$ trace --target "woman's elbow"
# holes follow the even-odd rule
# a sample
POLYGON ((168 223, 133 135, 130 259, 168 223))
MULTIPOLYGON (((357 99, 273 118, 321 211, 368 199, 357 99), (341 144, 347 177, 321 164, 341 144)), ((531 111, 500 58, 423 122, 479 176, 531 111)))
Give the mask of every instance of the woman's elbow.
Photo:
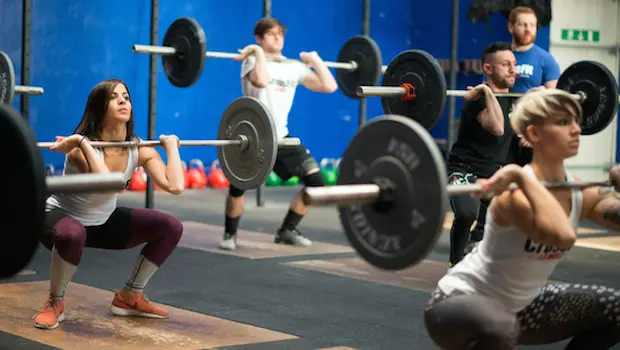
POLYGON ((539 233, 541 243, 550 245, 562 249, 566 249, 570 248, 575 244, 577 237, 575 232, 571 227, 563 228, 559 228, 557 224, 550 223, 546 225, 538 225, 537 229, 539 233))
POLYGON ((166 191, 167 192, 174 195, 179 195, 183 193, 185 189, 184 183, 179 183, 181 184, 171 184, 167 186, 166 191))
POLYGON ((179 195, 183 193, 184 192, 184 188, 172 187, 170 188, 169 188, 167 192, 174 195, 179 195))

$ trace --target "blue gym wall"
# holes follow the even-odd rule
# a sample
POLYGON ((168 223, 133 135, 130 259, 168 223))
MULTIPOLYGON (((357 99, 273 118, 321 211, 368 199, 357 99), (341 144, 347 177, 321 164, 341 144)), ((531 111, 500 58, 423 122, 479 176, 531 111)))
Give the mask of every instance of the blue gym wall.
MULTIPOLYGON (((134 0, 118 6, 99 0, 32 0, 31 59, 31 85, 44 86, 45 95, 30 98, 30 120, 39 141, 52 141, 56 135, 69 135, 79 122, 89 92, 96 83, 107 78, 119 78, 125 80, 132 94, 137 134, 146 138, 147 123, 149 59, 147 55, 132 54, 131 47, 135 43, 149 44, 150 0, 134 0)), ((173 133, 184 139, 215 139, 220 115, 231 101, 241 95, 239 77, 240 63, 230 60, 208 59, 203 74, 194 86, 184 89, 173 87, 165 78, 158 58, 157 101, 157 134, 173 133)), ((381 48, 385 65, 400 51, 412 48, 428 51, 438 59, 449 59, 451 35, 451 2, 385 0, 371 2, 371 35, 381 48)), ((361 32, 362 0, 318 0, 300 3, 286 0, 272 0, 272 15, 284 21, 288 28, 284 54, 295 58, 301 50, 317 50, 325 60, 335 60, 340 47, 348 38, 361 32)), ((312 93, 300 87, 290 117, 290 128, 293 135, 300 137, 317 158, 340 156, 358 127, 359 101, 345 98, 340 91, 331 95, 312 93)), ((252 28, 262 13, 262 0, 234 0, 225 2, 184 0, 160 0, 160 43, 168 26, 179 16, 195 17, 207 33, 208 50, 233 52, 253 42, 252 28)), ((492 16, 489 22, 473 24, 465 17, 471 1, 462 0, 460 10, 458 55, 460 60, 477 59, 485 46, 496 40, 510 40, 505 19, 500 13, 492 16)), ((18 85, 20 81, 21 59, 21 0, 0 0, 0 50, 7 52, 14 62, 18 85)), ((216 149, 211 148, 182 148, 181 155, 185 161, 198 157, 207 165, 216 158, 216 149)), ((379 98, 368 98, 368 120, 383 113, 379 98)), ((479 82, 482 76, 459 74, 457 88, 462 89, 479 82)), ((445 138, 447 131, 447 105, 446 112, 432 132, 436 138, 445 138)), ((63 155, 43 150, 46 163, 62 166, 63 155)), ((537 44, 549 48, 549 28, 539 29, 537 44)), ((463 99, 457 99, 457 117, 463 99)), ((16 96, 14 104, 18 109, 20 98, 16 96)))

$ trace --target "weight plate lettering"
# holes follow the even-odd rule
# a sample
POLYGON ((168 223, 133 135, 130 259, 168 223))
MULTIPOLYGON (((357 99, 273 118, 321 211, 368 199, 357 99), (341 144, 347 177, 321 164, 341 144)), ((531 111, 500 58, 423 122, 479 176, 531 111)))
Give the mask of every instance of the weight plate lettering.
POLYGON ((415 87, 416 98, 412 100, 404 100, 400 97, 382 97, 381 102, 385 114, 392 114, 405 116, 419 123, 429 131, 440 119, 444 109, 446 100, 446 82, 443 70, 435 58, 426 52, 419 50, 406 50, 397 55, 389 64, 383 77, 382 86, 399 86, 404 83, 408 83, 415 87))
POLYGON ((336 72, 336 77, 339 87, 345 96, 355 99, 360 99, 356 93, 357 86, 376 86, 380 80, 382 72, 382 58, 380 50, 378 46, 374 40, 368 36, 362 35, 356 35, 347 40, 340 50, 337 59, 338 62, 343 62, 347 63, 353 61, 357 63, 357 68, 354 72, 346 69, 338 69, 336 72))
POLYGON ((12 104, 14 96, 15 84, 15 78, 14 67, 10 58, 6 53, 0 51, 0 104, 12 104))
POLYGON ((377 267, 390 270, 401 269, 414 265, 425 258, 433 248, 442 231, 445 211, 447 206, 446 182, 447 176, 441 153, 434 141, 425 128, 416 122, 401 116, 388 115, 372 119, 357 132, 345 151, 340 166, 338 185, 363 184, 372 183, 390 188, 391 201, 381 200, 371 204, 361 205, 348 205, 339 207, 340 219, 349 242, 364 260, 377 267))
POLYGON ((174 21, 167 30, 163 40, 163 46, 172 47, 176 49, 176 55, 166 55, 162 56, 162 62, 165 74, 172 85, 183 88, 193 85, 199 78, 203 70, 206 59, 206 36, 203 29, 195 19, 184 17, 174 21))
POLYGON ((218 146, 217 150, 221 168, 232 186, 245 190, 254 189, 264 184, 268 178, 275 164, 278 148, 275 126, 272 117, 264 104, 254 97, 241 97, 233 101, 226 109, 221 119, 218 130, 218 139, 229 140, 236 140, 241 136, 247 138, 249 144, 245 148, 234 146, 218 146))
POLYGON ((561 75, 557 84, 557 88, 573 93, 580 91, 586 94, 586 101, 582 102, 583 115, 582 126, 582 135, 590 135, 595 134, 605 129, 613 120, 617 112, 619 95, 618 87, 616 79, 612 73, 607 67, 600 63, 591 61, 581 61, 573 64, 566 69, 561 75))
POLYGON ((3 234, 4 240, 2 244, 3 251, 0 255, 0 278, 7 278, 16 274, 28 264, 36 251, 44 223, 45 211, 45 203, 47 194, 42 155, 36 144, 36 138, 26 120, 14 109, 9 105, 0 105, 0 130, 3 130, 3 136, 0 140, 0 148, 11 151, 3 153, 3 162, 11 165, 10 171, 3 171, 1 181, 6 185, 3 191, 3 197, 10 205, 4 205, 3 222, 3 234))

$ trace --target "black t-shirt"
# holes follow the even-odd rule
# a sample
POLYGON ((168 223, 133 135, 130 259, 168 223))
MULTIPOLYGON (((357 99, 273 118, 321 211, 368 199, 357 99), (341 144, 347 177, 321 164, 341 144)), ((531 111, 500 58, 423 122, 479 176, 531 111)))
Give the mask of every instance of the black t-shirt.
POLYGON ((465 101, 462 111, 457 138, 450 151, 448 157, 447 169, 449 173, 457 171, 472 173, 478 176, 489 177, 508 161, 514 133, 509 120, 509 114, 516 98, 508 97, 498 98, 504 117, 504 133, 500 136, 493 135, 480 124, 477 118, 478 114, 486 108, 484 96, 476 101, 465 101))
POLYGON ((531 163, 532 157, 533 156, 531 148, 523 147, 520 144, 520 139, 517 134, 514 134, 511 143, 511 150, 509 151, 507 163, 515 163, 521 166, 531 163))

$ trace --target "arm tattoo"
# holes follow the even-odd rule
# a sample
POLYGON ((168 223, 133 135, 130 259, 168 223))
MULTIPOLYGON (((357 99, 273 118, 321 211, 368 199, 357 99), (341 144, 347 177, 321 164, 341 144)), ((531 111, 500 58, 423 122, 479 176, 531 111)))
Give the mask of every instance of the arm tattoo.
POLYGON ((607 221, 616 225, 620 225, 620 207, 619 203, 614 203, 609 206, 603 213, 603 218, 606 222, 607 221))
POLYGON ((606 196, 610 195, 614 197, 616 199, 620 200, 620 193, 616 192, 613 187, 599 187, 598 192, 598 194, 602 196, 606 196))
POLYGON ((598 195, 605 197, 601 200, 605 201, 606 206, 602 213, 602 219, 607 222, 614 225, 620 226, 620 193, 616 192, 613 187, 598 187, 598 195))

